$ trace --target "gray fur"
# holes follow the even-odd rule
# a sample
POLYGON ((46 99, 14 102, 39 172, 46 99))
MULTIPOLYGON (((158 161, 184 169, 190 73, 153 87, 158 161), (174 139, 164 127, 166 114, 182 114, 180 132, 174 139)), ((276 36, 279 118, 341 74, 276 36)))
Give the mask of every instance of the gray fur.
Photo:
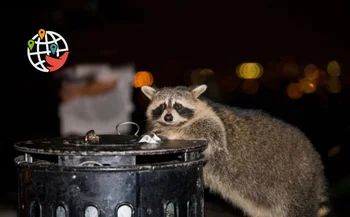
MULTIPOLYGON (((319 205, 328 200, 326 192, 326 182, 320 157, 309 140, 299 129, 260 111, 233 108, 198 99, 194 89, 187 87, 165 87, 154 92, 146 113, 149 123, 149 131, 156 132, 161 136, 170 139, 203 139, 208 140, 208 148, 205 152, 205 156, 208 161, 204 168, 204 184, 214 192, 218 193, 225 199, 243 210, 248 216, 255 217, 319 217, 327 215, 328 209, 319 205), (169 97, 179 99, 194 107, 194 116, 184 123, 168 126, 151 116, 151 110, 163 100, 169 97)), ((202 84, 197 90, 205 90, 202 84)))

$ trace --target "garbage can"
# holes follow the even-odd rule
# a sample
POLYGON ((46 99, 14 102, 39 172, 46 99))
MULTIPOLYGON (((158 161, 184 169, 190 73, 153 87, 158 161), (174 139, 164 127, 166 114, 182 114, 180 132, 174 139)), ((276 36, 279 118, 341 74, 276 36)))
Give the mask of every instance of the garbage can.
POLYGON ((22 153, 14 159, 18 174, 18 217, 152 217, 204 217, 204 206, 203 169, 204 161, 202 152, 207 148, 207 142, 199 140, 193 141, 176 140, 170 141, 162 141, 158 144, 139 143, 141 136, 133 135, 98 135, 92 130, 87 133, 85 137, 73 137, 44 139, 29 141, 17 142, 13 148, 22 153))

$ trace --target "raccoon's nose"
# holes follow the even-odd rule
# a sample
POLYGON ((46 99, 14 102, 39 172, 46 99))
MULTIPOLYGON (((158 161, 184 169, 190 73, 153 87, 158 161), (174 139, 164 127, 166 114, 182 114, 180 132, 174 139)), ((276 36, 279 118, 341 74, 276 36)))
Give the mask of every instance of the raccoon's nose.
POLYGON ((164 116, 164 120, 167 122, 171 122, 173 120, 173 116, 171 114, 167 114, 164 116))

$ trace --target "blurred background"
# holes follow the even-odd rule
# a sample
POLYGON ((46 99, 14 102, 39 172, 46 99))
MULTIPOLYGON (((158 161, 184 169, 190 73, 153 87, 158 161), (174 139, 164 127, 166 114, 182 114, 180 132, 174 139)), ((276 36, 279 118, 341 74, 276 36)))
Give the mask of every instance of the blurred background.
MULTIPOLYGON (((17 141, 48 137, 60 136, 60 123, 58 113, 58 106, 61 101, 59 94, 61 83, 51 74, 37 71, 29 62, 26 51, 28 40, 42 28, 60 33, 69 44, 70 54, 65 66, 69 67, 82 62, 95 63, 108 63, 116 66, 126 61, 134 61, 136 80, 129 83, 132 90, 132 100, 135 107, 132 117, 132 121, 139 123, 144 130, 144 114, 148 101, 141 93, 139 87, 143 84, 151 84, 158 87, 167 86, 200 84, 205 83, 209 86, 206 96, 221 103, 244 108, 261 109, 302 129, 311 140, 322 157, 336 214, 340 217, 350 216, 350 169, 349 165, 350 119, 350 85, 348 16, 345 1, 295 1, 290 0, 240 1, 162 1, 122 0, 110 1, 84 0, 74 1, 63 0, 18 3, 21 7, 14 7, 8 3, 4 3, 2 16, 3 20, 2 49, 6 51, 3 63, 10 66, 2 70, 2 109, 1 164, 0 209, 16 209, 17 172, 12 159, 17 155, 12 146, 17 141)), ((225 203, 218 197, 208 194, 207 199, 220 206, 225 203)))

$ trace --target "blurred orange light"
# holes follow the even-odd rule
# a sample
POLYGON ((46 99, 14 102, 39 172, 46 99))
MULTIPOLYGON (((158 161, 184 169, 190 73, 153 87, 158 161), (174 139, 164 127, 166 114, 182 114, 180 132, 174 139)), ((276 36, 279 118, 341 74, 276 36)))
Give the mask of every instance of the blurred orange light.
POLYGON ((303 93, 298 83, 291 83, 287 88, 287 95, 292 99, 298 99, 302 97, 303 93))
POLYGON ((308 84, 308 80, 305 78, 301 79, 298 81, 298 83, 299 87, 301 91, 305 91, 304 90, 308 84))
POLYGON ((315 92, 316 90, 316 85, 314 83, 310 82, 308 82, 306 88, 305 87, 304 92, 308 94, 311 93, 315 92))
POLYGON ((316 91, 316 85, 312 80, 311 82, 308 78, 304 78, 300 80, 299 81, 298 83, 300 91, 302 91, 307 94, 312 93, 316 91))
POLYGON ((310 80, 314 80, 318 77, 315 76, 317 76, 317 72, 316 71, 318 70, 316 65, 312 64, 308 64, 306 67, 305 65, 304 72, 305 77, 309 79, 310 80))
POLYGON ((307 71, 309 72, 305 73, 305 77, 309 80, 311 81, 315 81, 319 78, 320 74, 320 73, 317 69, 313 71, 307 71))
POLYGON ((153 78, 152 74, 146 71, 139 71, 141 72, 137 72, 134 78, 133 85, 135 88, 139 88, 143 86, 151 86, 153 83, 153 78))

